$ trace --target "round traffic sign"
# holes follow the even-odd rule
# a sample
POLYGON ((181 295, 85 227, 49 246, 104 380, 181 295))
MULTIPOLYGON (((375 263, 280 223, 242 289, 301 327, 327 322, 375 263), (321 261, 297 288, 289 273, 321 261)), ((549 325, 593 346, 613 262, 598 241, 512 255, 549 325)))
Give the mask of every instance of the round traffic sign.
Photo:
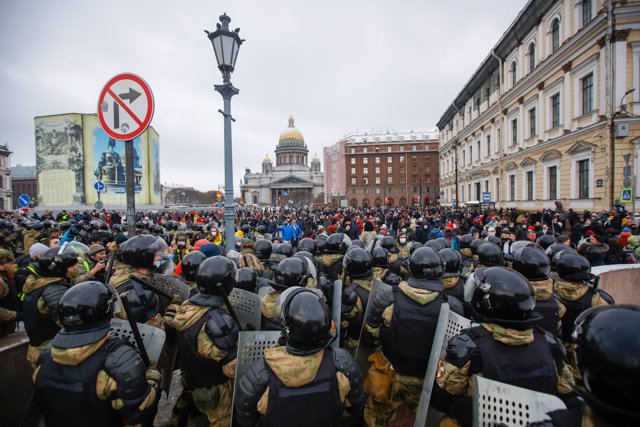
POLYGON ((141 77, 130 73, 122 73, 109 80, 102 90, 98 100, 98 118, 103 129, 111 138, 122 141, 131 140, 143 133, 150 123, 154 112, 154 102, 153 95, 149 86, 141 77))
POLYGON ((95 202, 94 207, 99 210, 101 210, 104 206, 103 202, 99 200, 95 202))
POLYGON ((104 192, 105 188, 105 186, 104 182, 100 181, 96 181, 94 184, 94 189, 99 192, 104 192))
POLYGON ((21 207, 26 208, 29 206, 30 202, 30 196, 26 194, 21 194, 18 198, 18 203, 20 206, 21 207))

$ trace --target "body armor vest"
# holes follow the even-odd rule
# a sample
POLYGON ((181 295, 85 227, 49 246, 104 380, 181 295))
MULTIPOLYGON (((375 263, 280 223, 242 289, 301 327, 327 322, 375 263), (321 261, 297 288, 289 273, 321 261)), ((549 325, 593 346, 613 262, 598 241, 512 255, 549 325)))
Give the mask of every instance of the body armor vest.
POLYGON ((261 425, 265 427, 290 427, 303 425, 307 427, 316 427, 337 426, 342 415, 343 409, 336 376, 336 369, 333 358, 333 352, 328 346, 324 351, 322 361, 313 381, 306 385, 299 387, 286 387, 274 373, 270 371, 269 380, 269 394, 267 411, 261 420, 261 425))
POLYGON ((5 278, 0 278, 0 280, 3 280, 9 289, 9 293, 3 297, 0 301, 0 307, 3 308, 14 311, 16 311, 18 304, 16 288, 14 283, 5 278))
POLYGON ((594 293, 590 288, 582 297, 572 301, 560 298, 561 302, 566 306, 566 310, 562 324, 562 340, 565 342, 571 342, 572 340, 571 336, 573 331, 575 318, 585 310, 591 307, 594 293))
POLYGON ((408 297, 398 288, 394 286, 393 290, 394 300, 394 307, 390 327, 381 327, 380 334, 382 341, 382 351, 397 372, 404 375, 422 378, 425 374, 442 303, 448 302, 445 296, 441 293, 436 299, 424 305, 419 304, 408 297))
POLYGON ((455 286, 454 286, 450 288, 442 290, 444 294, 457 298, 460 301, 464 301, 464 286, 465 280, 461 277, 459 277, 457 282, 455 286))
POLYGON ((53 285, 63 285, 68 287, 67 283, 53 282, 31 292, 25 295, 23 307, 24 309, 24 323, 29 339, 30 345, 34 346, 38 346, 47 341, 52 339, 56 335, 60 328, 54 321, 50 314, 43 314, 39 312, 37 307, 38 301, 47 287, 53 285))
MULTIPOLYGON (((359 340, 363 328, 364 320, 364 312, 354 319, 350 320, 346 335, 350 338, 355 340, 359 340)), ((357 284, 355 288, 356 293, 362 302, 364 311, 366 309, 369 300, 370 292, 357 284)))
POLYGON ((332 282, 339 279, 341 275, 342 271, 343 264, 341 259, 329 267, 327 267, 321 263, 321 273, 326 277, 332 282))
POLYGON ((103 368, 107 355, 126 343, 119 339, 109 339, 94 353, 77 366, 62 365, 54 362, 48 349, 43 352, 40 360, 41 364, 35 384, 35 399, 48 427, 79 427, 83 426, 102 427, 122 426, 124 424, 118 413, 112 408, 110 400, 100 400, 96 395, 96 385, 98 373, 103 368))
POLYGON ((561 335, 561 331, 558 326, 560 319, 559 308, 557 298, 554 294, 547 300, 537 300, 534 310, 542 315, 544 317, 536 324, 541 328, 555 336, 560 337, 561 335))
POLYGON ((185 378, 188 390, 193 390, 199 388, 206 388, 224 383, 228 378, 222 373, 222 367, 226 362, 224 358, 220 363, 201 356, 198 352, 198 335, 203 326, 208 320, 220 315, 220 309, 212 308, 190 327, 183 331, 177 333, 179 349, 179 364, 185 378))
POLYGON ((533 329, 534 341, 527 345, 510 346, 493 339, 492 334, 483 327, 479 326, 462 331, 470 335, 477 347, 477 354, 472 354, 471 365, 469 374, 482 373, 486 378, 535 391, 550 394, 556 394, 558 380, 551 348, 546 339, 543 332, 536 328, 533 329))

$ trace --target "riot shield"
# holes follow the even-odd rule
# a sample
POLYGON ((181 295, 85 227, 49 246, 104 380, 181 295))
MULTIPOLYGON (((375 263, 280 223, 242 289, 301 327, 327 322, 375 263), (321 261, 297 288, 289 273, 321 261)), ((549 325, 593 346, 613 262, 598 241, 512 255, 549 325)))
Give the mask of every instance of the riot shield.
MULTIPOLYGON (((332 316, 335 329, 335 338, 331 345, 334 348, 338 348, 340 344, 340 335, 341 327, 340 329, 341 317, 341 298, 333 298, 332 305, 332 316)), ((335 280, 333 286, 333 295, 342 295, 343 285, 342 280, 335 280)))
POLYGON ((242 331, 239 335, 237 356, 236 361, 236 368, 234 380, 234 392, 232 402, 232 413, 230 425, 233 425, 233 410, 236 398, 236 393, 239 387, 239 380, 253 363, 263 358, 265 350, 276 345, 281 335, 281 331, 242 331))
POLYGON ((471 321, 451 311, 447 303, 442 304, 434 336, 428 364, 424 379, 419 403, 414 422, 414 427, 424 427, 427 419, 429 404, 440 359, 444 357, 447 345, 450 339, 455 336, 463 329, 471 326, 471 321))
POLYGON ((259 331, 261 326, 261 300, 258 295, 241 289, 233 289, 229 296, 229 300, 240 322, 240 326, 242 330, 250 330, 259 331))
MULTIPOLYGON (((165 340, 165 332, 158 328, 148 325, 138 323, 137 325, 150 361, 157 364, 163 348, 165 340)), ((128 342, 137 348, 137 345, 134 338, 128 321, 119 319, 111 319, 111 323, 110 327, 112 337, 120 338, 128 342)))
POLYGON ((528 423, 543 422, 551 419, 546 413, 557 410, 566 409, 566 405, 556 396, 530 390, 491 380, 475 375, 475 392, 473 398, 473 426, 495 425, 498 421, 507 425, 530 425, 528 423))
POLYGON ((363 342, 362 338, 365 326, 373 305, 373 301, 376 294, 382 290, 389 287, 388 285, 378 278, 373 278, 372 285, 364 315, 363 327, 360 333, 359 344, 356 350, 355 359, 363 376, 366 376, 370 364, 368 358, 375 350, 375 346, 363 342))
POLYGON ((149 281, 149 283, 159 288, 167 293, 176 296, 177 294, 180 304, 189 298, 190 288, 188 285, 173 277, 161 274, 156 274, 154 273, 149 281))

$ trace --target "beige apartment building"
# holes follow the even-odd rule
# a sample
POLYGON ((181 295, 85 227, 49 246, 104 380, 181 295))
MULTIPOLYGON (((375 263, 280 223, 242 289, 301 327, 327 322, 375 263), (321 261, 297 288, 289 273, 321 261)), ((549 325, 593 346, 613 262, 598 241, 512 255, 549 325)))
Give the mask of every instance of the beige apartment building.
POLYGON ((489 199, 499 207, 514 207, 525 210, 555 207, 554 201, 579 211, 609 209, 621 201, 631 210, 640 172, 638 157, 640 146, 640 1, 568 0, 530 0, 446 110, 436 126, 441 130, 439 144, 441 205, 489 199), (621 198, 623 191, 629 202, 621 198))

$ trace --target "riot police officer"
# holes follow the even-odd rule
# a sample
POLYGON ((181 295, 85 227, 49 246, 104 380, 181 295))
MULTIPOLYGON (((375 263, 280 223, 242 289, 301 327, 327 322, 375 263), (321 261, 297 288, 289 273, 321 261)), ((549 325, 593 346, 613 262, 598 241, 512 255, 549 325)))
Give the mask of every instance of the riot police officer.
POLYGON ((527 279, 534 289, 536 296, 536 300, 535 311, 541 314, 542 318, 538 324, 543 329, 561 338, 561 332, 560 327, 562 317, 566 311, 565 307, 554 293, 554 280, 549 277, 551 268, 549 260, 546 254, 536 247, 525 247, 515 252, 512 267, 527 279))
POLYGON ((262 276, 272 280, 275 276, 275 270, 271 266, 270 260, 273 250, 271 242, 265 239, 260 239, 255 242, 254 249, 254 254, 262 264, 264 268, 264 273, 263 271, 262 276))
POLYGON ((133 236, 120 245, 120 253, 123 264, 122 268, 115 271, 109 282, 116 290, 121 295, 131 289, 132 285, 129 276, 134 275, 142 280, 147 281, 151 279, 156 253, 162 249, 160 241, 155 237, 148 235, 133 236))
POLYGON ((281 330, 281 322, 278 301, 281 293, 290 287, 297 286, 305 287, 308 283, 310 277, 308 269, 308 263, 299 258, 286 258, 279 263, 276 269, 276 273, 275 280, 268 286, 261 288, 259 292, 262 302, 261 310, 262 314, 262 330, 281 330))
POLYGON ((443 292, 448 295, 455 297, 460 301, 464 301, 464 281, 461 277, 462 265, 462 258, 459 252, 445 247, 438 252, 444 263, 444 270, 442 278, 444 288, 443 292))
POLYGON ((549 394, 556 394, 568 400, 574 397, 572 390, 573 377, 566 361, 563 347, 555 336, 534 325, 543 317, 535 311, 535 291, 524 276, 503 266, 477 269, 465 284, 465 299, 475 319, 481 325, 463 330, 449 341, 444 360, 440 361, 432 403, 438 410, 447 413, 452 403, 456 420, 464 426, 471 425, 471 397, 472 375, 480 374, 489 379, 549 394))
POLYGON ((199 267, 206 258, 205 254, 199 251, 193 251, 184 256, 181 262, 181 275, 185 283, 192 289, 196 288, 196 282, 197 272, 199 267))
POLYGON ((59 299, 58 316, 62 329, 53 339, 51 349, 47 349, 40 355, 34 377, 36 391, 35 398, 47 426, 112 426, 140 424, 153 418, 154 405, 159 395, 160 373, 154 369, 145 367, 142 359, 134 348, 120 339, 110 337, 110 323, 114 310, 115 292, 111 286, 95 281, 86 281, 73 286, 59 299))
POLYGON ((0 249, 0 337, 7 335, 15 331, 16 321, 18 314, 18 302, 16 288, 15 284, 12 279, 18 268, 13 253, 7 249, 0 249))
POLYGON ((236 283, 237 271, 235 264, 230 260, 222 256, 214 256, 202 262, 197 272, 196 282, 199 292, 193 295, 180 306, 171 324, 177 333, 179 349, 179 365, 183 373, 184 392, 174 410, 172 424, 177 425, 180 419, 188 417, 191 407, 191 403, 208 417, 211 426, 228 426, 230 419, 233 383, 239 326, 224 308, 224 299, 230 294, 236 283))
POLYGON ((364 249, 355 247, 349 250, 345 256, 344 263, 346 282, 342 297, 342 317, 341 326, 346 333, 342 346, 353 355, 358 347, 364 320, 364 315, 368 302, 373 280, 373 267, 372 258, 368 251, 364 249))
POLYGON ((326 277, 332 282, 340 278, 343 273, 343 258, 351 244, 351 239, 346 234, 340 233, 334 233, 327 238, 324 248, 324 254, 320 261, 320 275, 326 277))
POLYGON ((462 313, 461 302, 443 293, 444 287, 442 281, 444 263, 436 251, 428 247, 423 247, 416 250, 409 258, 410 277, 407 281, 403 281, 396 287, 388 287, 377 293, 371 302, 372 308, 365 326, 368 333, 382 342, 381 352, 374 353, 369 359, 373 362, 365 382, 365 390, 369 395, 365 410, 365 420, 368 426, 387 426, 400 405, 406 405, 408 410, 415 414, 419 401, 432 343, 442 304, 447 302, 455 312, 462 313))
POLYGON ((234 423, 240 426, 290 427, 302 425, 313 427, 337 426, 345 409, 357 418, 361 417, 365 400, 359 371, 353 359, 345 350, 338 348, 332 349, 328 344, 333 340, 331 315, 328 308, 317 293, 308 289, 298 288, 290 291, 282 305, 283 330, 285 345, 273 347, 264 351, 264 358, 254 363, 239 380, 235 410, 234 423))
POLYGON ((385 283, 392 286, 397 286, 402 279, 400 276, 393 273, 389 270, 389 253, 384 247, 375 247, 372 252, 373 272, 374 277, 380 279, 385 283))
POLYGON ((68 250, 65 245, 48 249, 38 260, 38 270, 41 275, 26 282, 23 291, 25 295, 23 308, 25 328, 29 337, 29 345, 27 357, 34 367, 40 354, 48 345, 60 328, 58 322, 58 308, 60 299, 67 289, 71 287, 71 282, 78 274, 77 266, 78 259, 74 251, 68 250))
POLYGON ((384 236, 379 242, 380 247, 384 248, 389 252, 388 267, 389 271, 406 280, 408 273, 406 269, 402 265, 402 261, 403 261, 400 257, 400 251, 397 244, 396 239, 392 236, 384 236))
POLYGON ((504 254, 499 246, 491 242, 485 241, 481 241, 481 242, 477 250, 478 268, 486 267, 499 266, 504 266, 503 256, 504 254))

